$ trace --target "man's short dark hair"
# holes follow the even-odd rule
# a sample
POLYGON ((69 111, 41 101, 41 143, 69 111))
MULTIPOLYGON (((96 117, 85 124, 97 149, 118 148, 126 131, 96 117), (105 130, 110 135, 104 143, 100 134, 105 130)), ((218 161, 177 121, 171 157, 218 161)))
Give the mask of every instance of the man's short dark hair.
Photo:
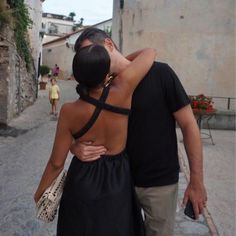
POLYGON ((106 38, 108 38, 112 40, 110 36, 104 31, 97 28, 89 27, 90 28, 86 28, 81 34, 76 41, 75 44, 74 48, 77 53, 81 46, 81 45, 84 40, 88 40, 90 41, 94 44, 103 45, 106 38))
POLYGON ((118 50, 117 46, 115 44, 109 35, 104 31, 96 28, 90 27, 86 29, 85 29, 82 33, 78 38, 75 43, 75 44, 74 48, 77 53, 78 51, 81 47, 82 42, 87 39, 88 40, 94 44, 102 45, 103 47, 105 39, 109 38, 113 43, 116 49, 118 50))

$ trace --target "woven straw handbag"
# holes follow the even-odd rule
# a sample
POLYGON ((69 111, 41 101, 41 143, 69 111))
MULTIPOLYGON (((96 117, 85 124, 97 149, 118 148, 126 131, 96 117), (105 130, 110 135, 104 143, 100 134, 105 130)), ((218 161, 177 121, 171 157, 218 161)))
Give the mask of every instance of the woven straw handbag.
POLYGON ((36 204, 36 212, 37 218, 47 223, 52 222, 54 219, 56 215, 63 191, 65 181, 67 172, 66 170, 63 170, 59 175, 53 182, 45 191, 36 204))

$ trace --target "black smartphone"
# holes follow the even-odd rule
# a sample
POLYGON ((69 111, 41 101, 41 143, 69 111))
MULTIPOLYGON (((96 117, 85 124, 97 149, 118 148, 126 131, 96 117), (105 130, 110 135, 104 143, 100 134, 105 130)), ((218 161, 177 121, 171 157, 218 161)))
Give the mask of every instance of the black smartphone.
POLYGON ((195 220, 196 218, 194 212, 193 206, 191 201, 189 199, 188 201, 185 208, 184 213, 186 216, 190 217, 190 218, 195 220))

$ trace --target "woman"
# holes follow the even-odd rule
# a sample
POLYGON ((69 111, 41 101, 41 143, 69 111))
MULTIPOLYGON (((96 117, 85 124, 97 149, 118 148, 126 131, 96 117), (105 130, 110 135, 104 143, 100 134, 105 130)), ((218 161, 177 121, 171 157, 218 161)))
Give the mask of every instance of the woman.
POLYGON ((131 62, 127 62, 126 68, 112 81, 109 76, 110 60, 108 53, 104 47, 97 45, 90 45, 79 50, 76 54, 73 61, 73 71, 75 78, 79 84, 77 91, 80 93, 80 99, 72 103, 68 103, 63 105, 60 112, 54 144, 52 152, 38 188, 35 194, 36 203, 45 190, 59 174, 63 168, 68 153, 73 140, 79 138, 81 142, 89 140, 93 141, 94 145, 103 145, 107 147, 107 151, 103 157, 98 160, 87 163, 81 162, 78 158, 74 157, 69 168, 62 198, 60 203, 57 234, 74 236, 78 235, 95 236, 139 236, 144 235, 141 213, 136 201, 133 187, 130 175, 129 163, 124 149, 126 144, 128 121, 128 115, 133 91, 141 80, 151 67, 156 55, 154 49, 146 49, 138 53, 134 54, 136 58, 131 62))

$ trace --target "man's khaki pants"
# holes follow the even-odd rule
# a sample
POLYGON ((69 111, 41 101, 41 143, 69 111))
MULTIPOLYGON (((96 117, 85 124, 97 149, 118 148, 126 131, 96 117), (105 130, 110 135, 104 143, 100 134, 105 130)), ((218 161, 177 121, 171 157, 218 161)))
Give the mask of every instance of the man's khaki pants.
POLYGON ((174 234, 175 217, 176 211, 177 200, 178 190, 178 182, 177 184, 165 186, 157 187, 147 187, 149 188, 136 187, 136 193, 142 208, 144 211, 144 217, 146 232, 146 236, 173 236, 174 234))

